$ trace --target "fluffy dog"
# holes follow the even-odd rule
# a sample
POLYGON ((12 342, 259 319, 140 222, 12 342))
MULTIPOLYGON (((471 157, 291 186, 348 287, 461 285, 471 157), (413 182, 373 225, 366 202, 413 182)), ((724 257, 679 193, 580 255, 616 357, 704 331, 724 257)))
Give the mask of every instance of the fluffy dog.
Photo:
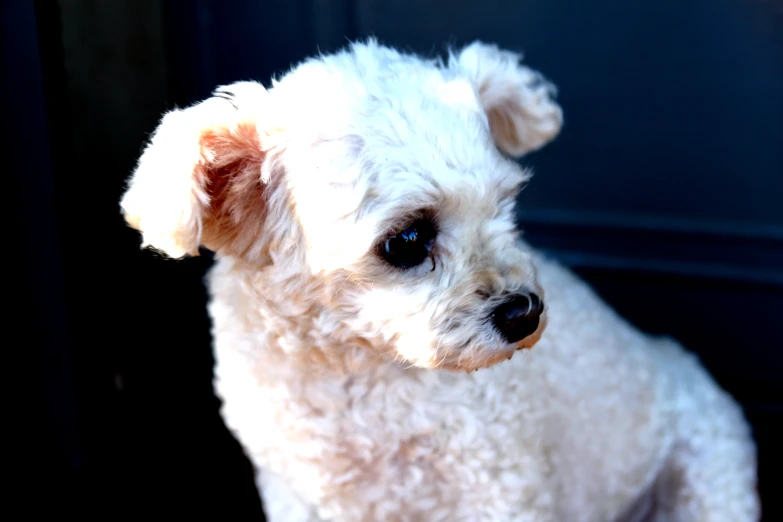
POLYGON ((371 40, 298 65, 267 89, 251 81, 220 88, 203 103, 166 114, 140 159, 121 204, 128 223, 142 232, 143 244, 175 258, 195 254, 202 245, 217 253, 208 281, 216 356, 216 392, 224 399, 223 416, 258 469, 258 484, 271 521, 486 521, 589 522, 628 520, 738 522, 759 520, 755 448, 739 407, 714 383, 696 360, 671 341, 646 337, 616 315, 583 282, 521 241, 515 228, 514 199, 531 174, 511 159, 543 146, 558 134, 563 119, 551 84, 509 52, 477 42, 436 62, 397 52, 371 40))

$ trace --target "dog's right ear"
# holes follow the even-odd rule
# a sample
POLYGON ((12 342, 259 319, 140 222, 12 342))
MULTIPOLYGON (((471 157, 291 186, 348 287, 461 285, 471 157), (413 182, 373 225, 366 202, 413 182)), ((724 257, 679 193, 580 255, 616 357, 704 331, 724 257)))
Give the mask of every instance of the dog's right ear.
POLYGON ((164 116, 141 157, 121 201, 121 207, 127 222, 142 233, 144 246, 152 247, 174 258, 197 254, 200 244, 214 251, 229 251, 234 254, 253 257, 260 256, 258 241, 266 210, 265 199, 271 168, 265 164, 269 151, 263 142, 264 132, 259 130, 267 103, 268 93, 260 84, 253 82, 239 82, 216 90, 213 97, 183 110, 173 110, 164 116))
POLYGON ((555 100, 556 88, 539 73, 521 64, 521 55, 481 42, 474 42, 457 53, 450 53, 449 66, 470 81, 487 116, 494 141, 499 149, 513 157, 518 157, 540 148, 553 139, 560 131, 563 119, 562 110, 555 100))

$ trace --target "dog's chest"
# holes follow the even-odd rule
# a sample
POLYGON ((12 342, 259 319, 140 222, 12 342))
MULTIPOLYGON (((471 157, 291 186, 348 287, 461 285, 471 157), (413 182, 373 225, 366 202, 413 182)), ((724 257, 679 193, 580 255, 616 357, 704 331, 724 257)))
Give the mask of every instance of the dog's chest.
POLYGON ((431 514, 432 506, 449 506, 443 517, 464 505, 495 498, 500 513, 508 506, 530 504, 534 484, 539 484, 546 452, 541 448, 540 424, 522 421, 534 406, 525 403, 524 394, 488 384, 489 379, 435 372, 400 370, 373 372, 361 377, 331 377, 285 376, 285 370, 263 367, 217 337, 217 390, 224 400, 223 416, 259 468, 282 476, 295 490, 310 492, 319 505, 338 504, 343 513, 360 497, 362 510, 371 510, 376 520, 389 519, 386 510, 406 510, 414 520, 417 512, 431 514), (516 394, 516 405, 509 407, 509 392, 516 394), (520 469, 519 462, 527 462, 527 469, 520 469))

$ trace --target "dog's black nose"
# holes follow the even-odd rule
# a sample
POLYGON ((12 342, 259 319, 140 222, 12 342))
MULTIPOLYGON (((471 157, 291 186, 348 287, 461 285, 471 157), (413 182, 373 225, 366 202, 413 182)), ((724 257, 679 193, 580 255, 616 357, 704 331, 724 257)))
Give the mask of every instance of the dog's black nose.
POLYGON ((517 294, 512 296, 498 306, 491 314, 491 319, 498 332, 510 343, 518 342, 535 332, 539 324, 539 318, 544 308, 543 303, 537 295, 532 294, 517 294))

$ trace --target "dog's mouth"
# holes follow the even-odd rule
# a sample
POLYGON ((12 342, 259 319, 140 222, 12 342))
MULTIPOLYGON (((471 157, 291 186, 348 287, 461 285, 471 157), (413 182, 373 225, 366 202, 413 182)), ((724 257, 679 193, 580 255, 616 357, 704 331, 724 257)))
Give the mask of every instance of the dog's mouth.
POLYGON ((461 348, 449 351, 448 355, 438 359, 433 367, 447 370, 472 372, 483 368, 487 368, 511 359, 519 351, 532 348, 539 342, 547 324, 546 313, 540 316, 537 329, 520 341, 499 346, 488 347, 477 346, 469 341, 461 348))
POLYGON ((516 343, 516 351, 532 348, 539 341, 546 327, 546 315, 544 312, 539 318, 539 323, 537 329, 530 335, 520 341, 516 343))

